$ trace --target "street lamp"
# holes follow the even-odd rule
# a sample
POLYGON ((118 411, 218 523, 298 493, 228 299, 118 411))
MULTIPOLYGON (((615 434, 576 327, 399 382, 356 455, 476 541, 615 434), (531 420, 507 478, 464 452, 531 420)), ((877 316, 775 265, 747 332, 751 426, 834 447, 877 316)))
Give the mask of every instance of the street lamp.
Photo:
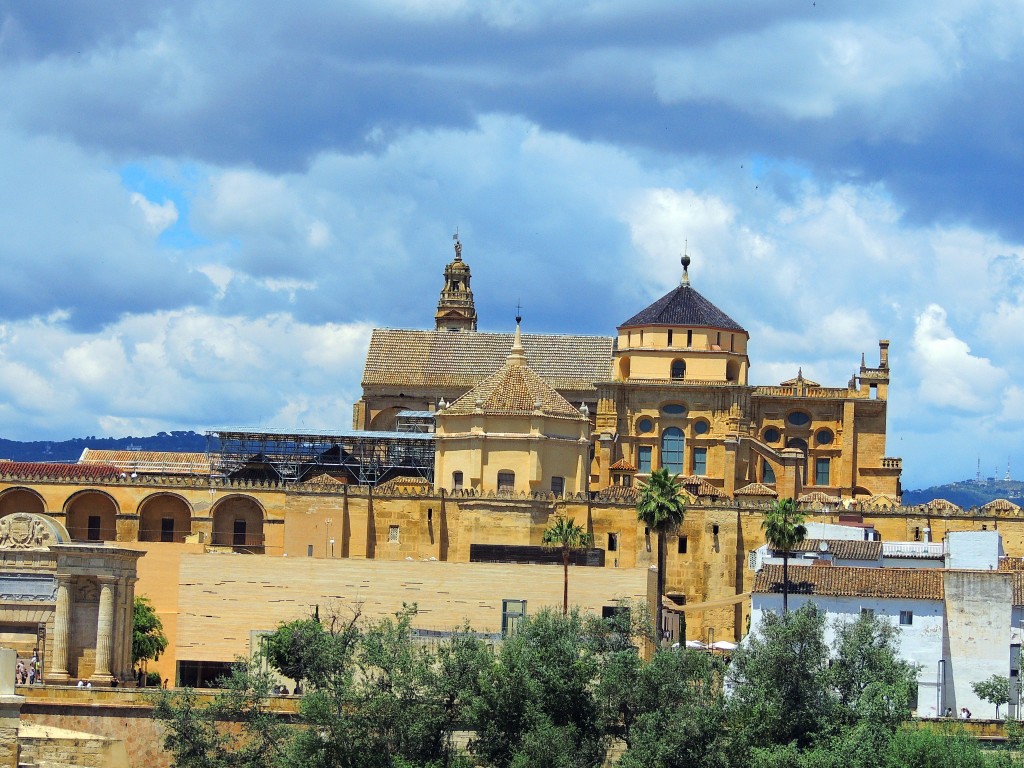
POLYGON ((330 538, 330 527, 332 520, 331 518, 325 518, 326 528, 326 536, 329 542, 330 550, 330 557, 333 558, 333 550, 334 540, 330 538))

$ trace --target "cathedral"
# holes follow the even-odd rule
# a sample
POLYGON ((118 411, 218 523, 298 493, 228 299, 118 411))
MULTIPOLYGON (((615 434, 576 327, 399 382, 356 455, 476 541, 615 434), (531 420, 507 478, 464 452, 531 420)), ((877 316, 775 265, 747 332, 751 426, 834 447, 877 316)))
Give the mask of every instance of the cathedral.
POLYGON ((704 495, 728 498, 771 495, 796 499, 808 493, 850 501, 883 497, 893 503, 900 501, 901 459, 885 456, 889 341, 880 340, 878 366, 861 365, 845 387, 824 387, 801 374, 776 386, 751 386, 748 380, 750 336, 739 323, 690 285, 690 257, 684 257, 680 285, 618 326, 613 337, 520 334, 518 323, 514 334, 480 332, 470 284, 471 272, 456 238, 455 259, 446 266, 433 330, 374 330, 362 379, 363 396, 354 408, 354 429, 392 430, 400 413, 411 411, 433 414, 437 432, 434 486, 440 489, 507 490, 498 477, 530 478, 513 486, 517 491, 563 493, 566 489, 600 491, 613 486, 632 486, 662 466, 704 495), (534 400, 504 409, 506 417, 476 406, 475 388, 509 367, 510 354, 551 391, 535 401, 549 405, 557 397, 560 416, 589 423, 588 456, 580 463, 575 431, 534 424, 527 419, 517 426, 506 422, 512 411, 527 417, 533 410, 534 400), (476 423, 453 427, 457 413, 464 420, 478 409, 476 423), (510 434, 532 433, 534 439, 511 442, 510 434), (565 467, 583 463, 578 473, 565 467), (492 436, 502 434, 500 449, 492 436))

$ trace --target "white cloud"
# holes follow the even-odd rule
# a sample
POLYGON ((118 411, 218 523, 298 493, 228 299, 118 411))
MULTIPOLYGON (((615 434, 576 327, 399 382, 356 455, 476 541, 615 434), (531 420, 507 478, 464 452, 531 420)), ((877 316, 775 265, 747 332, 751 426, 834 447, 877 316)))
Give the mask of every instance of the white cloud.
POLYGON ((139 193, 132 193, 130 197, 131 202, 141 210, 146 222, 154 233, 158 234, 174 224, 178 219, 178 211, 173 201, 168 200, 161 204, 151 202, 139 193))
POLYGON ((1006 373, 991 363, 988 359, 971 355, 968 344, 957 337, 947 323, 947 313, 941 306, 930 304, 916 319, 911 353, 919 379, 918 394, 925 403, 940 408, 958 411, 981 412, 991 409, 992 403, 998 401, 1001 388, 1007 377, 1006 373))

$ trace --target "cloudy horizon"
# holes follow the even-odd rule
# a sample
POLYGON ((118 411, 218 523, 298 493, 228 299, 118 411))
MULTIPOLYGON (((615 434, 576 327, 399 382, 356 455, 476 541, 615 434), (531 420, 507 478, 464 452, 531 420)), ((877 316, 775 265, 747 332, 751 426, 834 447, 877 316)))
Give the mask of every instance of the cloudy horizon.
POLYGON ((375 327, 430 328, 456 228, 471 268, 481 330, 509 331, 519 301, 528 332, 604 335, 679 282, 679 254, 689 251, 693 285, 750 332, 751 384, 776 384, 797 372, 828 386, 844 386, 862 358, 875 365, 881 337, 893 343, 887 455, 904 458, 904 488, 914 488, 996 472, 1024 475, 1024 348, 1012 341, 1024 332, 1024 108, 1018 98, 1024 76, 1024 6, 1014 2, 769 2, 369 0, 341 4, 321 2, 29 3, 0 0, 0 261, 0 437, 57 441, 88 434, 120 436, 223 426, 348 429, 370 331, 375 327))

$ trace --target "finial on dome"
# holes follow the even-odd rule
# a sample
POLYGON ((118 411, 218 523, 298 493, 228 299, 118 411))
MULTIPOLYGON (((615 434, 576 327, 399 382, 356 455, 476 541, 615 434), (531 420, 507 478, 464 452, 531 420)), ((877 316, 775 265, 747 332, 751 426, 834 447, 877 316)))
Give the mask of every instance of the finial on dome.
POLYGON ((458 231, 457 227, 453 237, 455 253, 455 261, 461 261, 462 246, 460 241, 458 231))
MULTIPOLYGON (((516 315, 516 327, 514 335, 512 348, 507 359, 509 364, 520 365, 526 365, 527 361, 524 349, 522 345, 521 331, 520 326, 522 318, 520 314, 516 315)), ((517 314, 520 309, 518 302, 517 304, 517 314)))
POLYGON ((681 259, 681 263, 683 267, 683 272, 680 285, 689 286, 688 268, 691 262, 691 260, 687 253, 688 247, 688 239, 684 243, 684 254, 681 259))
POLYGON ((802 367, 801 365, 799 368, 798 366, 798 374, 797 379, 799 380, 803 380, 802 367))

